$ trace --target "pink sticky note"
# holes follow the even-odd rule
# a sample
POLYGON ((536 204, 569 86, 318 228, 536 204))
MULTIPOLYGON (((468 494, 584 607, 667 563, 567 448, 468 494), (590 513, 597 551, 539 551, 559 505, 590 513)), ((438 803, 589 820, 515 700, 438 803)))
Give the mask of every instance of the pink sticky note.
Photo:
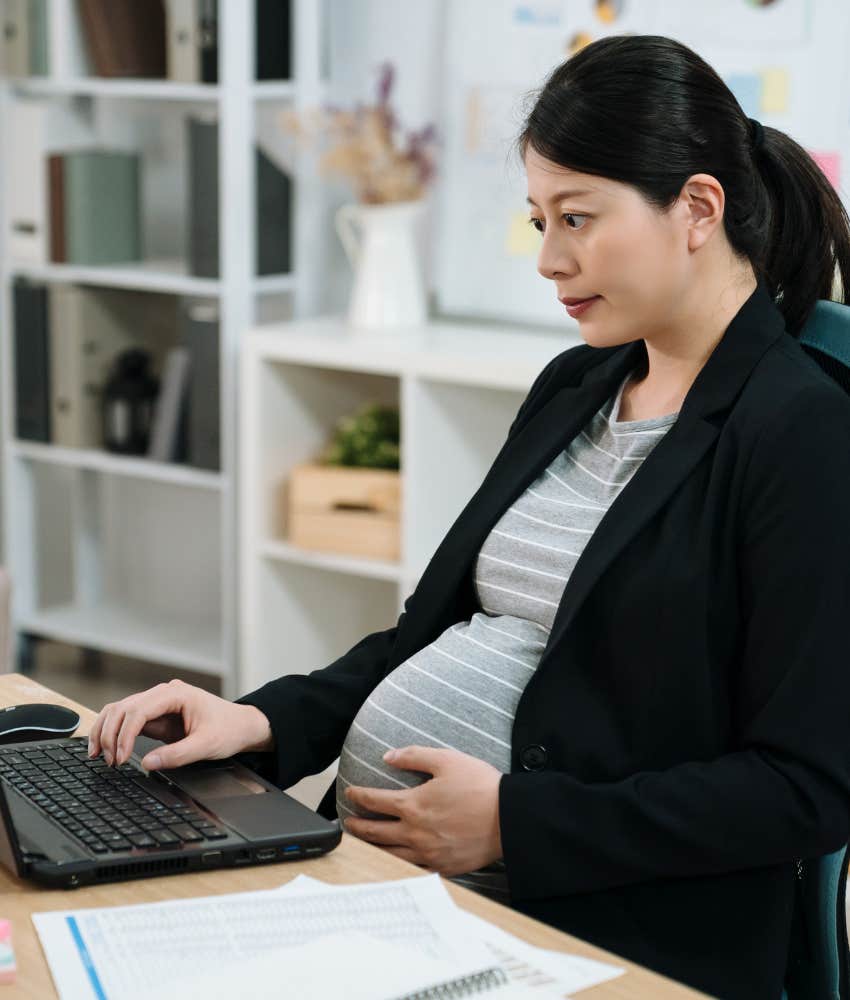
POLYGON ((816 152, 809 149, 809 153, 821 169, 834 188, 838 190, 840 182, 841 158, 839 153, 831 152, 816 152))
POLYGON ((11 921, 4 919, 0 919, 0 984, 9 984, 14 983, 16 974, 16 967, 11 935, 12 929, 11 921))

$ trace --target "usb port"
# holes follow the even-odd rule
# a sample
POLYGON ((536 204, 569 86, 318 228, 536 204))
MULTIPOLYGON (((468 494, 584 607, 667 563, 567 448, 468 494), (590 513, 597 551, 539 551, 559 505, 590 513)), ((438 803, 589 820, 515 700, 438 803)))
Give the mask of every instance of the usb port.
POLYGON ((290 845, 283 848, 283 852, 286 854, 300 852, 300 845, 290 845))
POLYGON ((324 848, 318 847, 309 847, 305 849, 307 854, 314 854, 323 853, 324 848))

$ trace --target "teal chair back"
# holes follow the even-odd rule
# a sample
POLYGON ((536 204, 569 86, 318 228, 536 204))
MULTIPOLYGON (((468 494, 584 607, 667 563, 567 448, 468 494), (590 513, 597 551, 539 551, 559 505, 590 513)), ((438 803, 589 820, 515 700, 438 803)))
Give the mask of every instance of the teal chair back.
MULTIPOLYGON (((845 846, 837 851, 820 858, 809 859, 800 863, 785 988, 782 1000, 850 1000, 850 952, 848 948, 845 901, 847 872, 850 856, 845 846)), ((850 395, 850 306, 827 300, 819 300, 799 336, 802 348, 850 395)))
POLYGON ((799 341, 805 350, 846 392, 850 393, 850 306, 827 300, 818 300, 799 337, 799 341))
POLYGON ((802 862, 798 882, 783 1000, 848 1000, 848 945, 845 912, 845 899, 848 856, 847 848, 843 847, 834 853, 802 862))

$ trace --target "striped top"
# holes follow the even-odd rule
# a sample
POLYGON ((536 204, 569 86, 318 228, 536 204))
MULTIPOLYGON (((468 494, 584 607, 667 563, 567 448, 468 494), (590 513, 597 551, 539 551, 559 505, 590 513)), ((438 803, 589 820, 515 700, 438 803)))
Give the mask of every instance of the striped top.
MULTIPOLYGON (((355 717, 342 747, 336 788, 337 810, 341 821, 350 815, 381 816, 352 806, 343 796, 347 784, 394 789, 419 785, 429 775, 391 767, 381 759, 387 749, 412 745, 453 748, 486 761, 506 774, 511 768, 511 735, 516 706, 544 650, 565 585, 590 536, 613 501, 677 418, 677 413, 640 421, 618 422, 620 402, 627 375, 617 392, 499 519, 483 543, 475 563, 475 590, 481 609, 467 622, 456 622, 429 645, 396 667, 373 691, 355 717)), ((510 899, 502 860, 484 869, 453 877, 455 881, 506 903, 510 899)))

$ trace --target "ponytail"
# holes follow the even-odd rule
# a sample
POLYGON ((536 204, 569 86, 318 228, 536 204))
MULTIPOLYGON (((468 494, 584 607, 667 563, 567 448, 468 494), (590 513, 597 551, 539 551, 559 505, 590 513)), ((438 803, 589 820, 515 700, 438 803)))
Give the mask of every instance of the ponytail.
POLYGON ((785 319, 787 331, 797 337, 818 299, 831 299, 848 303, 844 289, 850 288, 850 221, 838 193, 808 152, 784 132, 765 126, 763 147, 756 155, 756 164, 767 195, 767 206, 763 219, 764 247, 754 258, 785 319))

